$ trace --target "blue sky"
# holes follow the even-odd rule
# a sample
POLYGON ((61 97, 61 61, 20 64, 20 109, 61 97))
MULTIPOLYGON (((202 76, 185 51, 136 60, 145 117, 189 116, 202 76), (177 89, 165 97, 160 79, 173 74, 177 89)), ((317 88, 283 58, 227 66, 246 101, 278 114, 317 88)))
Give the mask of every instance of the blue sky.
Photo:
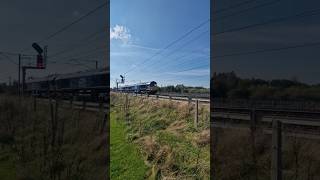
POLYGON ((319 33, 320 29, 320 0, 314 0, 305 1, 297 0, 261 0, 253 1, 225 0, 215 1, 216 5, 213 12, 225 9, 229 9, 216 14, 212 20, 213 40, 212 44, 213 50, 211 68, 212 73, 217 72, 229 72, 233 71, 239 76, 243 78, 259 78, 268 80, 275 79, 296 79, 305 83, 314 84, 320 83, 319 79, 320 75, 319 69, 320 65, 319 57, 320 37, 319 33), (296 46, 300 48, 287 48, 296 46), (283 49, 281 50, 271 50, 273 49, 283 49), (261 53, 251 53, 257 51, 261 53))
POLYGON ((125 75, 126 79, 126 84, 131 84, 153 80, 157 82, 159 86, 182 84, 193 86, 202 86, 209 87, 210 61, 209 57, 210 53, 210 23, 207 21, 210 17, 210 0, 204 0, 125 0, 111 0, 111 20, 110 25, 111 51, 110 58, 111 80, 111 86, 115 87, 115 79, 119 79, 119 75, 125 75), (199 27, 183 38, 181 37, 195 27, 199 27), (179 38, 182 39, 168 47, 168 45, 179 38))

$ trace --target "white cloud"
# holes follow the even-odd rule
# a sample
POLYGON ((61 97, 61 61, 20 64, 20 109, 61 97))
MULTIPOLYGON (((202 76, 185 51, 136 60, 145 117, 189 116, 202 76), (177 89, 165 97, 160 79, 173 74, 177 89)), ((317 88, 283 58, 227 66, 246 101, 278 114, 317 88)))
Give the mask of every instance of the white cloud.
POLYGON ((125 26, 117 25, 111 28, 110 29, 110 39, 120 40, 124 43, 127 44, 131 38, 131 35, 129 29, 128 30, 125 26))

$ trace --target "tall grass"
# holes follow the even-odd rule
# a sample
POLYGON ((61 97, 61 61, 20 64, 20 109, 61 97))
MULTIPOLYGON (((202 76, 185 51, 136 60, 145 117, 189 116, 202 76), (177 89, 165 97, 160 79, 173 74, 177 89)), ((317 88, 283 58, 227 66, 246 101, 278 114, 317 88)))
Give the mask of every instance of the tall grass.
POLYGON ((82 110, 77 110, 65 105, 60 101, 54 102, 50 106, 48 102, 38 100, 36 111, 34 108, 32 99, 28 98, 24 98, 20 99, 13 96, 8 97, 0 96, 0 140, 3 148, 10 149, 14 162, 17 179, 102 179, 106 178, 107 166, 107 158, 106 133, 100 131, 103 119, 103 113, 86 112, 82 110))
MULTIPOLYGON (((261 129, 256 132, 255 135, 254 147, 251 135, 250 130, 242 129, 230 129, 212 128, 213 133, 215 136, 211 138, 216 140, 215 150, 216 154, 215 155, 212 169, 215 174, 215 179, 226 180, 232 180, 236 179, 243 180, 269 180, 271 173, 271 165, 272 139, 271 134, 265 134, 261 129)), ((293 136, 283 136, 282 154, 283 168, 282 166, 283 175, 283 179, 288 180, 316 180, 320 179, 320 139, 310 139, 300 138, 293 136)))
POLYGON ((180 179, 209 179, 210 169, 209 150, 210 146, 209 127, 209 107, 201 105, 199 111, 199 124, 197 128, 194 128, 194 105, 186 102, 180 102, 165 100, 159 100, 143 97, 136 97, 128 96, 129 107, 127 119, 124 113, 125 95, 111 94, 111 111, 117 115, 119 120, 126 123, 126 128, 128 143, 133 143, 138 145, 147 165, 151 168, 147 176, 152 179, 167 179, 171 178, 180 179))

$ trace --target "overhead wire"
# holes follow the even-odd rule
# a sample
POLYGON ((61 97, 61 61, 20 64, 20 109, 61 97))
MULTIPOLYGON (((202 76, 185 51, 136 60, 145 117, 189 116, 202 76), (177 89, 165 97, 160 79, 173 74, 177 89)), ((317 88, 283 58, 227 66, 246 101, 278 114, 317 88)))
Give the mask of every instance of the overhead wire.
MULTIPOLYGON (((236 12, 225 16, 219 18, 218 20, 219 20, 229 17, 233 16, 246 12, 250 10, 259 8, 271 5, 276 3, 280 1, 281 0, 273 0, 275 1, 271 1, 266 3, 255 5, 257 6, 250 7, 246 9, 239 11, 236 12)), ((246 1, 246 3, 237 4, 236 6, 243 5, 243 4, 247 4, 248 2, 252 2, 254 1, 246 1)), ((156 62, 153 64, 151 66, 158 63, 160 61, 156 62)), ((136 66, 134 68, 138 67, 140 66, 136 66)), ((256 1, 255 2, 260 2, 258 1, 254 0, 256 1)), ((124 73, 126 74, 129 72, 124 73)), ((226 8, 225 10, 227 10, 226 8)), ((148 67, 150 67, 149 65, 148 67)), ((141 67, 140 68, 141 70, 141 67)), ((130 73, 130 70, 129 71, 130 73)))
POLYGON ((320 46, 320 42, 313 42, 309 43, 305 43, 296 45, 287 46, 276 48, 260 49, 261 50, 251 51, 243 52, 233 53, 222 55, 216 56, 212 56, 212 59, 222 58, 226 57, 239 56, 255 54, 262 53, 273 52, 285 50, 292 49, 308 47, 316 46, 320 46))
MULTIPOLYGON (((176 54, 181 51, 178 50, 180 50, 184 47, 189 45, 196 40, 201 39, 199 38, 207 33, 209 33, 209 30, 207 30, 201 33, 197 36, 186 42, 187 43, 181 44, 183 45, 178 47, 180 48, 174 49, 169 53, 164 56, 162 56, 162 58, 166 58, 174 54, 176 54)), ((147 68, 153 67, 155 65, 159 63, 163 63, 171 60, 169 57, 167 60, 161 61, 156 61, 152 64, 148 65, 147 68)), ((187 55, 183 56, 184 57, 191 54, 188 54, 191 52, 189 52, 184 53, 187 55)), ((142 67, 138 68, 141 70, 144 68, 142 67)), ((193 52, 195 51, 190 51, 193 52)))
POLYGON ((245 9, 238 11, 235 12, 227 15, 225 15, 221 17, 219 17, 215 19, 213 19, 213 23, 219 22, 219 21, 233 16, 242 14, 248 12, 248 11, 260 8, 265 7, 272 5, 273 5, 280 2, 282 0, 275 0, 267 2, 260 4, 258 4, 252 7, 249 7, 245 9))
POLYGON ((17 63, 10 57, 6 54, 4 53, 0 53, 1 56, 2 54, 3 58, 4 56, 6 60, 9 60, 7 61, 13 64, 18 65, 18 63, 17 63))
POLYGON ((318 15, 320 14, 320 8, 318 9, 311 10, 309 11, 305 11, 301 13, 299 13, 289 16, 279 18, 275 18, 270 20, 258 23, 252 24, 245 26, 240 27, 218 32, 211 34, 211 36, 215 36, 227 33, 235 32, 240 31, 251 28, 262 26, 274 23, 276 23, 293 19, 294 18, 302 18, 311 16, 318 15))
MULTIPOLYGON (((106 5, 107 7, 108 2, 105 2, 101 4, 88 12, 77 19, 66 25, 62 27, 58 30, 53 33, 52 33, 48 35, 42 39, 38 41, 37 42, 37 43, 41 43, 45 41, 47 41, 51 39, 61 33, 67 30, 75 24, 76 24, 84 19, 89 16, 93 14, 97 11, 105 7, 106 5)), ((22 52, 27 51, 25 50, 29 49, 31 48, 27 48, 23 50, 22 51, 22 52)))
POLYGON ((103 34, 101 33, 105 32, 105 29, 101 30, 99 30, 99 31, 92 34, 84 38, 76 43, 79 45, 74 45, 70 47, 55 53, 49 56, 51 59, 66 53, 71 52, 82 46, 86 46, 91 44, 85 43, 87 44, 82 44, 84 43, 91 39, 99 34, 103 34))
POLYGON ((209 19, 207 19, 207 20, 198 25, 187 32, 175 40, 171 42, 166 46, 162 49, 161 49, 156 53, 149 58, 145 59, 142 63, 140 63, 136 66, 130 69, 126 72, 123 74, 126 74, 130 72, 134 69, 140 65, 141 65, 151 60, 155 57, 160 54, 165 50, 169 48, 178 42, 179 42, 183 39, 191 34, 191 33, 200 28, 209 22, 209 19))

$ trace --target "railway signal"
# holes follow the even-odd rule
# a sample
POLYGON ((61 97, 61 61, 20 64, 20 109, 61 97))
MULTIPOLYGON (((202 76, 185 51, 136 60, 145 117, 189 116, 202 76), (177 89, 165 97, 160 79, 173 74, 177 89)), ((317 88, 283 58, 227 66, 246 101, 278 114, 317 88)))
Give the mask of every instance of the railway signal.
POLYGON ((121 79, 121 83, 124 83, 125 81, 124 76, 120 75, 121 79))
POLYGON ((37 43, 33 43, 32 46, 38 53, 40 56, 43 52, 43 50, 37 43))
POLYGON ((37 55, 37 68, 42 69, 44 68, 44 64, 42 55, 38 54, 40 55, 37 55))
MULTIPOLYGON (((46 68, 47 52, 47 46, 45 46, 43 50, 37 43, 33 43, 32 46, 38 53, 38 55, 36 57, 36 66, 22 66, 22 92, 23 94, 26 89, 25 81, 26 75, 27 68, 28 69, 44 69, 46 68)), ((21 57, 19 57, 19 60, 21 60, 21 57)), ((19 67, 19 72, 20 70, 20 65, 19 67)), ((19 76, 20 78, 20 75, 19 76)))
POLYGON ((45 69, 46 65, 47 53, 47 46, 45 46, 43 50, 37 43, 33 43, 32 46, 38 53, 37 58, 36 68, 41 69, 45 69), (42 54, 43 52, 43 56, 42 54))
POLYGON ((121 79, 119 82, 117 78, 116 81, 116 88, 118 92, 120 82, 122 84, 124 84, 125 80, 125 77, 121 75, 120 74, 121 79))

